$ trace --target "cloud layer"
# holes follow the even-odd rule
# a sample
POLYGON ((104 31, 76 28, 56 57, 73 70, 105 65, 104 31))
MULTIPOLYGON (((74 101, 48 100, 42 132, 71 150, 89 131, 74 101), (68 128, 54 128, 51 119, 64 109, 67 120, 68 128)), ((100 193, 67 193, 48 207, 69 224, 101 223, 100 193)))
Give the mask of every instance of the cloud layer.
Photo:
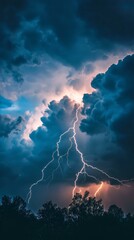
MULTIPOLYGON (((128 56, 117 64, 111 66, 105 73, 105 69, 120 58, 134 51, 134 32, 132 28, 134 24, 134 1, 118 0, 70 0, 66 1, 60 0, 38 0, 33 1, 29 0, 18 1, 14 0, 6 0, 0 2, 0 85, 1 90, 0 103, 0 170, 1 190, 5 193, 26 195, 29 185, 40 177, 40 170, 50 159, 60 134, 72 126, 77 106, 75 101, 80 102, 84 92, 82 113, 84 118, 81 122, 82 117, 80 114, 80 130, 77 126, 77 139, 81 150, 84 154, 85 160, 97 167, 103 169, 110 174, 122 178, 132 178, 134 166, 133 159, 134 125, 134 86, 133 82, 134 68, 134 55, 128 56), (90 80, 102 70, 103 73, 98 74, 91 83, 93 90, 91 94, 90 80), (31 142, 26 141, 29 135, 31 142)), ((60 171, 56 172, 53 184, 67 184, 72 186, 75 174, 81 165, 73 146, 70 156, 70 168, 68 168, 66 160, 61 161, 63 176, 60 171)), ((61 154, 65 153, 70 143, 66 138, 61 145, 61 154)), ((79 182, 83 186, 95 180, 87 179, 79 182)), ((46 178, 50 176, 51 168, 47 172, 46 178)), ((101 176, 101 180, 106 180, 105 176, 101 176)), ((56 168, 57 158, 53 167, 56 168)))
MULTIPOLYGON (((23 194, 23 192, 28 191, 29 186, 35 181, 40 178, 41 170, 47 163, 51 160, 53 151, 56 149, 56 144, 59 139, 59 136, 70 127, 71 127, 75 118, 77 104, 66 96, 58 102, 54 101, 50 102, 48 109, 45 110, 44 114, 41 119, 43 125, 39 127, 35 131, 31 132, 30 137, 32 141, 28 142, 21 138, 21 134, 15 135, 14 134, 18 129, 21 122, 21 117, 15 120, 11 120, 11 117, 2 115, 1 120, 0 145, 2 151, 0 151, 1 167, 1 171, 5 172, 7 168, 6 176, 6 180, 1 174, 1 180, 3 187, 3 191, 8 191, 14 194, 23 194), (9 179, 10 184, 7 186, 7 179, 9 179), (12 181, 10 182, 11 177, 14 176, 12 181), (17 186, 14 190, 14 183, 17 186), (9 133, 14 132, 11 134, 9 133)), ((61 160, 61 165, 63 176, 61 173, 60 168, 55 171, 55 175, 54 180, 52 184, 59 182, 67 183, 71 182, 74 177, 74 173, 79 166, 79 162, 76 167, 76 157, 74 152, 73 154, 73 150, 69 158, 71 168, 68 168, 67 163, 66 157, 61 160)), ((59 153, 64 155, 70 145, 69 137, 72 136, 72 132, 70 132, 60 145, 59 153)), ((45 174, 46 183, 50 182, 52 177, 52 170, 58 167, 58 159, 56 156, 54 164, 48 168, 45 174)))
POLYGON ((107 58, 109 52, 113 51, 116 52, 119 47, 132 49, 134 36, 131 26, 134 25, 133 9, 134 5, 133 1, 126 3, 125 0, 121 1, 101 0, 102 1, 94 0, 74 1, 69 0, 68 2, 59 0, 57 1, 29 1, 25 0, 21 3, 14 0, 1 2, 0 8, 1 14, 0 23, 1 37, 0 56, 1 66, 3 66, 3 74, 10 74, 15 81, 19 82, 23 81, 21 66, 33 64, 40 64, 42 57, 46 59, 48 56, 59 61, 65 65, 69 65, 78 68, 80 65, 89 60, 93 61, 97 59, 103 59, 107 58))
POLYGON ((119 61, 117 65, 113 65, 109 68, 105 74, 100 74, 96 76, 93 80, 91 84, 94 89, 97 89, 91 94, 85 94, 83 100, 84 103, 83 114, 87 117, 81 121, 80 129, 85 132, 91 136, 90 142, 94 141, 101 146, 101 153, 95 153, 96 146, 94 149, 94 153, 98 159, 100 158, 101 160, 106 159, 106 161, 110 161, 117 173, 121 177, 126 177, 130 178, 133 176, 134 162, 133 144, 134 140, 134 90, 133 83, 134 67, 133 69, 134 61, 134 55, 130 56, 127 56, 123 61, 119 61))

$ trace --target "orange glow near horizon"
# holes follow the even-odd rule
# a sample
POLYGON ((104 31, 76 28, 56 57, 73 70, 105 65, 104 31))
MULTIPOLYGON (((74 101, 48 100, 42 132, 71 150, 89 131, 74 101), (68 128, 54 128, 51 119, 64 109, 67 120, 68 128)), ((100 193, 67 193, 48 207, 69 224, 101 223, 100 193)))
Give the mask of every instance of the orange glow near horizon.
POLYGON ((116 186, 109 184, 111 183, 101 181, 101 182, 102 183, 98 184, 93 183, 88 185, 88 186, 83 187, 79 187, 76 189, 76 193, 77 192, 83 195, 86 192, 84 191, 89 191, 90 195, 90 196, 94 197, 92 196, 99 198, 103 198, 103 197, 105 198, 108 194, 110 192, 118 191, 122 189, 123 187, 123 185, 121 189, 121 186, 116 186))

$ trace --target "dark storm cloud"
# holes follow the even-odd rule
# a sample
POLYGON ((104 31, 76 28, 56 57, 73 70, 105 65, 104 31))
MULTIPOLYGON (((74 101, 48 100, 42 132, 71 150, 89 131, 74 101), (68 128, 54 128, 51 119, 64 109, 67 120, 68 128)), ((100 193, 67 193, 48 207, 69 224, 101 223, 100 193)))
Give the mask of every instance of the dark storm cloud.
POLYGON ((13 195, 17 195, 19 194, 25 198, 28 187, 27 185, 30 181, 32 176, 31 171, 36 172, 37 169, 38 171, 38 169, 37 165, 35 170, 34 165, 34 158, 32 154, 32 150, 31 146, 30 146, 20 139, 18 135, 16 139, 16 135, 12 134, 7 137, 0 137, 0 182, 1 190, 0 197, 4 194, 13 195))
MULTIPOLYGON (((133 13, 134 1, 114 0, 70 0, 66 1, 60 0, 34 0, 36 1, 26 0, 21 1, 15 0, 1 0, 0 5, 0 57, 1 77, 3 82, 11 78, 16 82, 22 84, 23 80, 23 72, 26 66, 40 64, 42 59, 46 61, 48 56, 61 63, 78 69, 85 63, 85 74, 93 71, 92 62, 99 59, 107 59, 109 52, 115 53, 126 48, 130 51, 133 47, 134 32, 132 28, 134 25, 134 15, 133 13)), ((84 154, 90 157, 99 165, 104 166, 104 169, 115 173, 126 178, 133 175, 133 145, 132 145, 134 133, 133 124, 134 117, 133 98, 134 94, 133 83, 134 64, 133 57, 128 56, 124 61, 120 61, 118 65, 112 65, 105 74, 100 74, 93 80, 92 85, 97 91, 91 94, 84 95, 84 107, 82 112, 88 117, 81 122, 81 130, 91 135, 89 146, 85 146, 85 150, 84 154)), ((9 134, 19 130, 23 121, 21 117, 14 119, 8 115, 1 116, 0 123, 0 145, 3 149, 0 152, 0 166, 1 172, 6 173, 6 180, 2 174, 0 175, 3 185, 3 190, 10 191, 14 194, 22 193, 24 188, 28 189, 29 185, 35 180, 40 178, 41 168, 51 159, 51 155, 55 147, 60 134, 70 127, 75 116, 76 106, 68 97, 64 97, 60 102, 52 101, 49 105, 47 110, 41 120, 43 125, 31 133, 30 137, 34 146, 30 146, 17 135, 17 139, 13 134, 9 134)), ((77 157, 76 152, 72 150, 70 163, 71 169, 67 168, 65 161, 61 162, 64 178, 62 178, 59 170, 54 181, 71 181, 76 172, 76 168, 80 169, 79 163, 75 161, 77 157)), ((81 86, 79 79, 74 79, 70 72, 68 78, 69 84, 78 90, 81 86)), ((12 101, 0 97, 1 108, 7 108, 12 106, 12 101)), ((63 144, 61 147, 61 153, 65 152, 70 143, 63 140, 63 144)))
POLYGON ((23 120, 23 119, 20 115, 17 119, 13 119, 11 116, 7 115, 0 115, 0 137, 8 137, 8 136, 12 131, 16 133, 20 130, 23 120))
POLYGON ((4 1, 1 1, 0 4, 0 37, 1 41, 0 48, 0 58, 1 70, 3 67, 3 71, 5 68, 6 73, 8 72, 12 72, 14 61, 16 62, 15 58, 19 57, 17 52, 20 44, 20 41, 17 36, 21 30, 21 22, 23 18, 24 8, 25 10, 26 5, 26 1, 21 1, 19 2, 15 0, 7 1, 8 0, 4 1))
POLYGON ((100 74, 96 76, 93 80, 91 85, 97 90, 91 94, 85 94, 83 100, 84 104, 83 113, 87 117, 81 121, 80 129, 85 132, 91 136, 90 143, 95 142, 101 146, 101 153, 97 152, 96 147, 94 148, 96 157, 102 160, 106 159, 111 162, 119 175, 120 176, 125 176, 125 173, 128 177, 132 177, 133 172, 134 168, 134 154, 133 152, 134 134, 134 84, 133 83, 134 79, 134 55, 130 56, 127 56, 123 61, 119 61, 117 65, 113 65, 109 68, 105 74, 100 74), (123 170, 128 169, 128 172, 123 170))
POLYGON ((9 1, 7 0, 0 3, 0 37, 1 41, 0 48, 0 61, 3 71, 7 74, 11 74, 13 79, 18 82, 22 82, 23 76, 15 76, 23 74, 20 72, 21 65, 34 63, 35 58, 38 63, 41 57, 46 57, 46 54, 66 65, 72 66, 76 68, 80 67, 85 61, 93 61, 97 59, 106 59, 108 53, 112 50, 117 51, 117 45, 131 49, 133 45, 134 33, 132 27, 134 24, 134 15, 133 13, 134 1, 119 1, 103 0, 99 1, 87 0, 74 0, 64 1, 60 0, 56 1, 51 0, 47 1, 32 1, 28 0, 20 1, 13 0, 9 1))
MULTIPOLYGON (((75 116, 77 105, 66 96, 58 102, 54 101, 50 102, 48 109, 44 113, 43 117, 41 118, 42 124, 37 130, 33 131, 30 135, 33 144, 29 144, 24 140, 22 140, 18 134, 17 137, 13 134, 9 135, 11 131, 19 128, 20 118, 13 120, 8 116, 2 116, 1 120, 0 147, 1 149, 0 154, 0 163, 1 171, 6 174, 6 178, 4 178, 4 174, 0 175, 0 181, 3 186, 2 188, 4 192, 15 194, 26 194, 30 185, 35 181, 40 178, 41 174, 41 169, 50 161, 52 157, 52 153, 56 148, 56 142, 58 141, 60 134, 67 130, 73 123, 75 116)), ((59 168, 55 173, 53 184, 60 182, 72 182, 72 178, 75 177, 75 173, 77 166, 79 169, 79 162, 76 167, 75 161, 76 155, 73 149, 69 158, 70 164, 70 168, 68 168, 66 158, 61 160, 61 164, 62 170, 64 174, 62 175, 59 168)), ((48 178, 47 184, 51 179, 52 170, 56 168, 58 163, 58 159, 55 155, 55 162, 49 167, 45 173, 45 179, 48 178)), ((64 154, 70 145, 70 140, 64 136, 63 141, 60 145, 60 154, 64 154)), ((66 136, 72 136, 72 132, 66 136)))
POLYGON ((121 44, 126 45, 130 44, 132 46, 134 42, 134 32, 132 31, 132 27, 134 23, 134 16, 133 12, 134 6, 134 1, 118 0, 119 1, 113 0, 80 0, 79 11, 79 15, 80 17, 84 22, 87 28, 87 32, 91 29, 92 29, 96 37, 99 37, 100 44, 102 44, 102 47, 107 48, 107 47, 111 47, 115 44, 121 44), (103 44, 107 44, 104 47, 103 44))
POLYGON ((10 181, 11 182, 15 180, 17 180, 17 174, 14 172, 13 171, 9 166, 5 166, 4 164, 0 163, 0 185, 1 189, 3 189, 3 185, 6 185, 4 184, 8 185, 10 181))
MULTIPOLYGON (((41 119, 42 123, 43 123, 42 127, 42 132, 43 138, 46 138, 48 136, 50 137, 48 138, 54 137, 55 139, 63 132, 71 126, 72 119, 76 116, 75 115, 77 105, 74 105, 74 101, 71 100, 66 96, 58 102, 54 101, 56 100, 51 101, 49 105, 48 104, 48 109, 46 110, 44 115, 41 119), (63 123, 64 121, 64 125, 63 123)), ((41 131, 40 126, 37 130, 32 132, 30 136, 33 141, 38 141, 38 132, 41 137, 41 131)), ((48 144, 45 142, 44 140, 44 144, 48 144)))
MULTIPOLYGON (((30 150, 28 153, 27 148, 28 148, 26 144, 25 145, 20 141, 19 137, 19 133, 22 129, 24 124, 24 119, 20 116, 16 118, 14 118, 9 115, 0 115, 0 178, 1 194, 5 193, 6 194, 12 194, 14 189, 18 190, 20 186, 16 185, 21 183, 19 183, 20 174, 20 170, 25 163, 22 159, 26 159, 26 157, 30 158, 30 150)), ((7 104, 9 100, 5 99, 4 98, 4 102, 6 102, 6 106, 4 105, 6 107, 11 107, 7 104)))
MULTIPOLYGON (((44 159, 42 164, 46 163, 51 160, 53 151, 55 151, 56 147, 56 144, 59 139, 60 135, 64 132, 70 127, 72 127, 73 122, 75 118, 76 111, 77 105, 71 100, 66 96, 58 102, 54 101, 51 101, 44 115, 41 119, 43 125, 36 130, 31 133, 30 137, 34 143, 34 150, 33 150, 35 154, 40 154, 40 159, 44 159)), ((75 171, 77 167, 76 165, 75 167, 74 154, 76 153, 72 153, 70 162, 70 166, 74 166, 74 170, 70 170, 67 166, 67 160, 65 156, 61 161, 61 165, 63 169, 64 175, 65 176, 61 176, 60 170, 56 172, 56 176, 54 180, 54 182, 59 181, 63 181, 63 183, 66 179, 68 182, 70 178, 75 171)), ((69 136, 70 138, 73 134, 72 130, 70 133, 68 133, 65 137, 64 136, 60 145, 60 153, 61 155, 65 154, 67 150, 70 145, 69 136)), ((57 156, 55 156, 56 160, 53 166, 54 170, 58 163, 57 160, 57 156)), ((46 174, 51 175, 49 168, 46 174)))

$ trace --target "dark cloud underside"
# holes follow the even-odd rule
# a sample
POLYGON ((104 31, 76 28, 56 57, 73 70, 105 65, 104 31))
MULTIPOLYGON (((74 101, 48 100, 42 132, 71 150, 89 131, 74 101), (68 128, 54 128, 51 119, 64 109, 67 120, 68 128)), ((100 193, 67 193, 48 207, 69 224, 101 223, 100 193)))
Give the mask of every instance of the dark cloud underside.
POLYGON ((128 1, 94 0, 83 0, 55 1, 32 1, 28 0, 20 1, 10 0, 12 1, 1 1, 0 6, 0 29, 1 35, 0 56, 0 60, 3 71, 2 72, 3 75, 8 74, 17 82, 23 82, 23 74, 20 66, 38 63, 40 62, 40 58, 46 57, 46 54, 58 61, 66 65, 72 66, 76 68, 80 67, 85 61, 93 61, 97 59, 106 59, 110 51, 118 52, 118 47, 121 48, 133 49, 134 32, 132 28, 134 24, 134 16, 133 11, 134 5, 134 1, 128 1))
MULTIPOLYGON (((102 67, 107 65, 109 61, 116 59, 123 55, 133 52, 134 48, 134 0, 44 0, 0 0, 0 83, 3 89, 0 92, 0 108, 1 112, 0 119, 0 181, 3 191, 11 194, 25 194, 31 183, 40 178, 41 168, 51 160, 52 153, 55 149, 57 140, 59 139, 60 134, 67 130, 73 123, 77 107, 76 103, 66 96, 59 101, 54 100, 49 103, 47 109, 42 114, 41 123, 36 130, 32 130, 29 136, 31 140, 30 143, 24 139, 21 130, 24 130, 24 124, 27 132, 30 123, 34 125, 32 117, 37 114, 38 110, 41 112, 39 105, 34 112, 34 108, 43 100, 45 109, 48 99, 52 99, 52 96, 63 96, 62 91, 64 88, 64 94, 66 89, 78 94, 83 89, 87 89, 85 85, 86 77, 83 81, 83 75, 89 74, 89 78, 102 67)), ((117 65, 113 64, 105 73, 100 73, 93 79, 91 84, 94 90, 91 94, 88 93, 84 94, 83 99, 84 106, 82 110, 83 118, 80 124, 80 130, 77 129, 77 138, 80 148, 84 155, 86 161, 104 170, 110 174, 124 179, 133 177, 134 169, 134 152, 133 154, 134 142, 134 55, 126 57, 123 61, 119 61, 117 65)), ((70 155, 69 162, 71 167, 68 168, 66 160, 61 161, 63 176, 60 171, 56 172, 53 184, 65 184, 72 185, 77 171, 81 167, 80 158, 76 153, 73 145, 70 155)), ((70 143, 69 138, 63 138, 63 142, 60 146, 60 153, 64 154, 70 143)), ((47 171, 45 177, 51 177, 51 170, 57 166, 57 158, 55 162, 47 171)), ((87 178, 84 183, 81 179, 79 184, 86 185, 95 181, 87 178)), ((107 180, 105 176, 101 176, 100 180, 107 180)), ((89 173, 93 174, 91 168, 89 173)), ((42 184, 46 184, 45 180, 42 184)))
POLYGON ((92 142, 93 138, 101 147, 101 154, 96 152, 96 157, 99 158, 105 159, 107 155, 107 144, 109 141, 109 160, 107 156, 107 161, 111 161, 120 176, 124 176, 124 172, 128 177, 132 177, 133 172, 134 168, 134 155, 133 151, 134 135, 134 83, 133 85, 134 77, 134 55, 130 56, 127 56, 123 61, 119 61, 117 65, 113 65, 109 68, 105 74, 100 74, 95 77, 91 83, 92 87, 97 90, 91 94, 85 94, 83 99, 84 103, 83 113, 87 117, 81 121, 80 129, 90 135, 91 137, 90 141, 92 142), (105 139, 102 146, 102 140, 105 135, 105 139), (126 173, 125 169, 129 170, 126 173))

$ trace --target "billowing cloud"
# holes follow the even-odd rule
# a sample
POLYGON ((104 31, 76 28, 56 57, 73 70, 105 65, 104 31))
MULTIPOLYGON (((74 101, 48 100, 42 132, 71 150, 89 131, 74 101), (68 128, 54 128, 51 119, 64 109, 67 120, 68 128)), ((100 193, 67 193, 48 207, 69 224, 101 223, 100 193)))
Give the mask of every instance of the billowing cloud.
MULTIPOLYGON (((0 167, 4 174, 0 174, 3 190, 9 193, 25 195, 30 184, 41 176, 40 170, 50 159, 60 134, 73 124, 77 105, 75 101, 81 103, 83 93, 87 93, 83 97, 84 106, 81 113, 86 118, 82 120, 80 128, 82 132, 77 128, 77 140, 86 160, 94 165, 99 167, 116 176, 125 178, 133 175, 133 118, 133 56, 129 56, 116 65, 112 65, 105 74, 106 68, 119 59, 133 52, 134 34, 131 28, 134 24, 133 1, 117 0, 70 0, 66 1, 60 0, 38 0, 33 1, 29 0, 18 1, 14 0, 0 1, 0 37, 1 41, 0 48, 0 86, 1 90, 0 105, 1 117, 0 124, 0 167), (92 87, 96 90, 91 95, 92 87), (91 87, 89 82, 94 78, 91 87), (7 171, 7 178, 3 177, 7 171), (101 70, 103 73, 96 76, 101 70), (31 141, 27 141, 30 137, 31 141)), ((66 160, 60 162, 64 177, 60 172, 56 171, 54 183, 58 184, 65 183, 72 185, 76 172, 80 167, 80 159, 73 147, 70 156, 70 168, 67 167, 66 160)), ((61 154, 65 152, 70 143, 67 139, 63 139, 61 146, 61 154)), ((81 185, 91 184, 91 179, 86 178, 85 182, 81 181, 81 185)), ((52 169, 48 169, 47 176, 49 176, 52 169)), ((105 180, 104 175, 100 180, 105 180)), ((53 168, 57 165, 57 160, 53 168)))
POLYGON ((42 58, 47 60, 48 56, 62 63, 62 64, 72 66, 76 68, 80 67, 85 61, 94 61, 98 59, 106 59, 110 51, 114 49, 115 53, 117 49, 116 46, 118 45, 126 47, 130 49, 133 45, 133 32, 131 28, 134 23, 133 10, 133 2, 119 1, 108 1, 104 0, 98 1, 87 0, 81 1, 82 0, 73 1, 69 0, 68 2, 59 0, 55 2, 53 1, 29 1, 25 0, 22 4, 12 0, 12 1, 1 2, 0 9, 1 9, 0 28, 1 32, 0 61, 3 68, 3 73, 8 74, 17 82, 23 81, 23 73, 21 69, 22 65, 40 64, 42 58))
POLYGON ((97 147, 94 147, 94 156, 102 161, 105 166, 104 161, 109 163, 112 167, 118 176, 125 178, 133 176, 134 162, 133 144, 134 140, 134 128, 133 124, 134 120, 134 90, 133 83, 134 67, 133 69, 134 61, 134 55, 130 56, 127 56, 123 61, 119 61, 117 65, 113 64, 106 72, 105 74, 100 74, 95 77, 91 83, 92 87, 96 89, 92 94, 85 94, 83 100, 84 103, 83 114, 87 117, 81 121, 80 129, 90 135, 90 145, 95 144, 100 146, 101 151, 97 151, 97 147))
MULTIPOLYGON (((128 3, 118 4, 114 1, 116 8, 116 16, 122 16, 119 17, 121 29, 116 30, 117 22, 112 17, 110 22, 106 20, 109 10, 109 6, 105 1, 101 1, 100 16, 98 8, 100 5, 96 0, 96 6, 91 1, 69 0, 68 2, 59 0, 57 1, 32 1, 24 0, 22 4, 12 0, 0 3, 0 30, 1 34, 0 57, 1 72, 0 79, 0 83, 2 90, 2 96, 16 101, 21 97, 26 97, 27 101, 31 101, 36 103, 34 107, 38 107, 44 97, 48 100, 47 103, 58 96, 62 97, 71 93, 69 96, 75 98, 76 93, 83 92, 87 90, 88 83, 85 79, 99 71, 101 63, 100 62, 104 63, 104 67, 111 57, 113 63, 116 57, 119 58, 120 54, 132 51, 133 42, 133 35, 132 30, 128 37, 131 41, 122 41, 123 37, 117 37, 113 42, 108 34, 106 37, 102 32, 98 34, 100 27, 95 22, 96 18, 101 25, 100 17, 103 16, 106 29, 111 29, 111 21, 113 21, 112 36, 115 36, 114 27, 116 32, 126 37, 126 32, 128 29, 128 23, 133 24, 133 14, 130 19, 130 16, 132 4, 128 3), (70 71, 72 76, 68 78, 70 71)), ((110 8, 110 14, 115 16, 115 8, 110 8)), ((23 108, 21 104, 20 108, 23 108)))
MULTIPOLYGON (((7 179, 12 178, 12 183, 7 186, 7 182, 3 176, 1 176, 3 185, 3 191, 8 191, 14 194, 18 192, 22 195, 27 193, 29 186, 40 177, 42 167, 46 164, 51 160, 53 151, 56 149, 56 144, 59 138, 60 134, 67 130, 73 123, 78 105, 73 101, 66 96, 59 101, 60 102, 51 101, 44 113, 41 119, 42 125, 30 134, 31 142, 28 142, 21 138, 21 134, 16 136, 9 133, 19 128, 20 121, 20 117, 12 121, 9 116, 3 116, 2 118, 0 140, 0 146, 2 150, 0 153, 1 164, 1 168, 5 172, 7 168, 7 179), (14 190, 14 184, 16 180, 16 187, 14 190)), ((71 182, 73 178, 76 170, 80 163, 75 164, 76 157, 73 148, 69 159, 70 163, 70 169, 68 166, 66 156, 61 163, 61 167, 64 175, 61 174, 60 167, 55 173, 54 180, 52 184, 59 182, 71 182)), ((71 132, 67 134, 67 138, 63 138, 63 140, 60 146, 60 154, 64 154, 67 150, 70 145, 69 136, 73 135, 71 132)), ((56 157, 53 165, 49 167, 45 173, 45 179, 49 178, 48 179, 47 183, 51 180, 52 174, 53 169, 57 168, 58 162, 56 157)))
MULTIPOLYGON (((30 137, 34 144, 34 148, 33 150, 35 154, 40 155, 40 160, 44 159, 43 164, 46 164, 51 160, 53 151, 55 151, 56 147, 56 144, 59 139, 60 135, 64 132, 68 130, 68 128, 72 127, 75 117, 76 113, 76 109, 78 106, 77 104, 66 96, 59 101, 60 102, 52 101, 49 103, 47 111, 46 109, 44 115, 41 119, 42 123, 42 126, 38 127, 38 129, 34 131, 30 134, 30 137)), ((70 157, 70 165, 72 169, 68 168, 67 163, 67 159, 65 155, 61 161, 61 168, 63 168, 64 177, 63 175, 61 180, 61 174, 60 170, 56 171, 56 176, 54 180, 54 182, 60 181, 70 181, 70 177, 74 174, 77 168, 78 166, 79 168, 79 162, 76 167, 74 154, 72 151, 72 155, 70 157)), ((71 137, 73 133, 74 132, 69 132, 62 140, 60 144, 60 154, 63 155, 67 152, 67 150, 70 145, 69 137, 71 137)), ((51 179, 51 171, 56 168, 58 164, 57 160, 58 160, 57 156, 54 165, 52 163, 52 170, 50 167, 46 173, 51 179)), ((72 149, 73 149, 74 152, 74 146, 72 149)))

